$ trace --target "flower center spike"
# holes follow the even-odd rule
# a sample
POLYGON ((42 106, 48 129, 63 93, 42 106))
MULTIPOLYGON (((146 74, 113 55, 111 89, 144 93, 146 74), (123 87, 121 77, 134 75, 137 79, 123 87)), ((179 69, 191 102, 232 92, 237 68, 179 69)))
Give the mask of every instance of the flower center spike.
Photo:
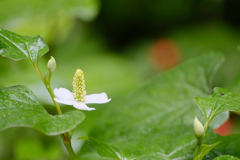
POLYGON ((85 97, 86 93, 85 88, 85 83, 83 71, 81 69, 77 69, 73 78, 73 95, 76 100, 81 102, 85 102, 85 97))

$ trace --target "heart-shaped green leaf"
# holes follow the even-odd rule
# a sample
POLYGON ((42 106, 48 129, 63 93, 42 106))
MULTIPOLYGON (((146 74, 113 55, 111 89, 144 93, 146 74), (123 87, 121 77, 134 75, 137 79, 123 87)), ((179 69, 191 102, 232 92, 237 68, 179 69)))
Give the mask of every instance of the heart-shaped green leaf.
MULTIPOLYGON (((161 155, 162 158, 157 159, 183 159, 190 154, 192 160, 194 154, 190 152, 196 145, 196 140, 192 128, 194 117, 197 116, 201 119, 202 114, 198 107, 194 103, 194 97, 199 96, 205 96, 209 95, 212 77, 224 60, 222 54, 216 53, 210 53, 194 58, 183 63, 176 68, 157 77, 131 95, 125 100, 122 99, 109 107, 105 114, 95 127, 91 136, 106 142, 119 150, 123 158, 131 159, 143 157, 146 159, 151 159, 151 157, 161 155)), ((223 122, 218 121, 218 125, 223 122)), ((225 117, 221 119, 226 120, 225 117)))
POLYGON ((27 88, 23 86, 15 86, 7 88, 0 88, 0 117, 1 121, 0 126, 0 131, 4 130, 11 127, 28 127, 33 128, 47 135, 56 135, 70 131, 83 121, 85 117, 84 113, 80 111, 71 111, 66 113, 62 115, 53 116, 47 113, 47 112, 40 104, 37 100, 34 94, 27 88))
POLYGON ((223 112, 228 111, 240 111, 240 96, 236 95, 232 92, 226 89, 220 88, 216 87, 218 88, 214 88, 211 95, 207 97, 195 97, 195 102, 199 107, 203 113, 207 121, 211 121, 214 117, 223 112))
POLYGON ((14 60, 28 59, 29 60, 34 64, 36 64, 41 56, 43 56, 49 49, 43 37, 39 36, 30 37, 26 36, 22 36, 3 29, 0 29, 0 55, 10 58, 14 60))

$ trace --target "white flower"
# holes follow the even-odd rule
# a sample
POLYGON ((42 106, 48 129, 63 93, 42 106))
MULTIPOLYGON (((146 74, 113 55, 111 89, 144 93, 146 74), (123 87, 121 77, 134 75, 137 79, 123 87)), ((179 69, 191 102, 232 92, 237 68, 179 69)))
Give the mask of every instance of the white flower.
POLYGON ((73 107, 74 107, 81 110, 86 110, 90 111, 91 110, 95 110, 95 108, 90 108, 85 104, 94 103, 99 103, 97 104, 106 103, 108 102, 112 99, 108 99, 107 95, 103 92, 104 93, 96 94, 86 95, 85 87, 85 83, 83 71, 79 69, 77 69, 73 79, 73 93, 68 90, 64 88, 54 89, 54 93, 57 98, 53 98, 59 103, 60 103, 68 105, 73 105, 73 107))
POLYGON ((108 99, 108 98, 105 92, 98 94, 94 94, 86 95, 85 98, 85 102, 78 101, 73 97, 73 93, 68 90, 69 89, 61 88, 55 88, 54 91, 54 93, 57 98, 53 98, 59 103, 60 103, 68 105, 74 105, 72 106, 80 110, 89 110, 87 111, 95 110, 95 108, 90 108, 85 104, 95 103, 100 104, 109 102, 112 99, 108 99))

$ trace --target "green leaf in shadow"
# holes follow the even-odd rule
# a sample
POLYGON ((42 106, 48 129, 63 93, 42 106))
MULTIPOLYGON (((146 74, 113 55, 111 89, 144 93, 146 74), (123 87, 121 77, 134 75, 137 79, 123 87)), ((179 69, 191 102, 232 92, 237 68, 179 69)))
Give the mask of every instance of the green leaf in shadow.
POLYGON ((220 141, 221 142, 217 142, 211 145, 202 144, 201 146, 201 150, 200 154, 196 157, 197 158, 193 160, 202 160, 207 153, 213 148, 220 143, 222 142, 220 141))
MULTIPOLYGON (((212 160, 217 157, 221 155, 229 155, 237 157, 240 157, 239 146, 240 140, 240 136, 238 135, 225 136, 221 136, 211 131, 208 131, 206 137, 203 142, 204 144, 208 143, 209 144, 213 144, 216 142, 222 141, 220 143, 213 148, 213 149, 209 151, 203 159, 206 160, 212 160)), ((188 156, 187 160, 192 160, 193 157, 192 156, 188 156)), ((192 151, 194 152, 194 148, 192 151)))
POLYGON ((40 57, 44 55, 45 53, 49 51, 49 49, 43 37, 39 36, 27 37, 29 36, 22 36, 3 29, 0 29, 0 55, 10 58, 14 60, 28 59, 29 60, 34 64, 38 64, 36 63, 38 62, 40 57))
POLYGON ((34 94, 27 88, 23 86, 15 86, 7 88, 0 88, 0 117, 1 121, 0 126, 0 131, 4 130, 11 127, 28 127, 33 128, 47 135, 56 135, 70 131, 73 129, 84 120, 85 116, 83 112, 77 110, 68 112, 62 115, 53 116, 47 113, 47 112, 41 105, 37 100, 34 94))

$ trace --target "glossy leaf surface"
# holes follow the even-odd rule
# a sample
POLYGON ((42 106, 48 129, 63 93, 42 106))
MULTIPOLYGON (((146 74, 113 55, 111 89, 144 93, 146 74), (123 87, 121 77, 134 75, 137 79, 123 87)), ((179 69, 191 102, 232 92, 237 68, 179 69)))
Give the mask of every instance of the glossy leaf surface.
POLYGON ((0 55, 10 58, 14 60, 28 59, 28 60, 32 61, 32 63, 36 64, 41 56, 43 56, 49 49, 44 39, 40 36, 39 35, 37 36, 32 37, 24 36, 19 35, 3 29, 0 29, 0 55))
MULTIPOLYGON (((157 77, 123 101, 118 102, 116 105, 112 104, 108 112, 101 117, 106 117, 106 119, 101 120, 94 130, 93 137, 98 138, 106 142, 119 149, 123 158, 138 158, 142 157, 151 159, 154 156, 161 155, 162 159, 186 159, 189 155, 192 159, 194 154, 190 152, 196 146, 196 140, 194 136, 192 126, 195 115, 203 119, 202 113, 194 103, 194 97, 199 96, 207 96, 210 91, 211 81, 215 73, 224 60, 223 55, 216 53, 210 53, 194 58, 183 63, 176 68, 157 77)), ((223 122, 219 121, 217 122, 220 124, 223 122)), ((225 120, 226 116, 221 119, 225 120)))
POLYGON ((62 115, 53 116, 47 113, 47 112, 40 104, 37 100, 34 94, 27 88, 23 86, 15 86, 7 88, 0 88, 0 117, 1 121, 0 126, 0 131, 4 130, 11 127, 28 127, 33 128, 47 135, 56 135, 70 131, 83 121, 85 117, 84 113, 80 111, 71 111, 66 113, 62 115))
POLYGON ((107 144, 97 140, 91 137, 89 137, 89 145, 91 149, 97 151, 98 154, 103 157, 110 157, 115 159, 116 160, 121 160, 121 156, 119 150, 115 148, 110 145, 107 144))
POLYGON ((229 90, 216 87, 218 88, 214 88, 211 95, 207 97, 196 97, 195 99, 195 103, 197 104, 204 114, 206 120, 211 121, 214 117, 223 112, 228 111, 240 111, 240 96, 236 95, 232 92, 229 90))

